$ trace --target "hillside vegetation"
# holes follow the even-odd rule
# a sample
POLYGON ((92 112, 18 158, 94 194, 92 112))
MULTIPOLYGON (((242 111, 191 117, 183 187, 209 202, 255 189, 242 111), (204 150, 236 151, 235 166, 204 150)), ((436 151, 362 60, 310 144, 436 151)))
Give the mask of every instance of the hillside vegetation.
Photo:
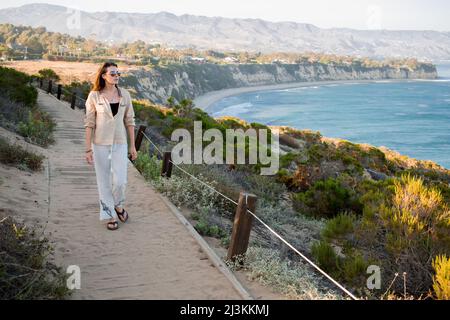
MULTIPOLYGON (((15 211, 0 208, 0 300, 65 299, 70 293, 66 286, 66 275, 63 269, 52 262, 51 256, 54 252, 49 240, 45 238, 43 226, 36 224, 29 224, 22 221, 27 219, 19 211, 24 208, 18 207, 15 211)), ((0 126, 25 137, 27 142, 46 147, 53 142, 53 133, 55 122, 49 115, 41 110, 37 103, 37 90, 29 84, 31 79, 28 75, 12 69, 0 67, 0 126)), ((43 155, 33 153, 28 149, 0 137, 0 164, 10 167, 15 167, 27 174, 32 175, 43 170, 43 155)), ((7 183, 4 179, 0 177, 0 184, 7 183)))
MULTIPOLYGON (((276 176, 259 176, 261 165, 181 165, 184 169, 196 175, 236 201, 240 190, 245 190, 258 196, 256 213, 265 221, 297 247, 311 257, 325 270, 349 287, 359 296, 371 298, 441 298, 448 294, 450 243, 450 171, 430 161, 421 161, 406 157, 385 148, 322 137, 320 133, 286 127, 270 127, 280 133, 281 150, 280 169, 276 176), (381 288, 370 291, 366 286, 368 265, 380 266, 381 272, 381 288)), ((139 153, 137 167, 162 192, 169 196, 177 205, 189 207, 196 212, 193 217, 197 222, 196 228, 202 234, 219 238, 224 246, 228 245, 235 206, 177 170, 171 179, 162 179, 159 174, 161 162, 152 146, 146 143, 144 138, 144 146, 139 153)), ((138 120, 148 126, 147 133, 162 148, 169 150, 174 143, 169 140, 172 131, 177 128, 193 129, 193 120, 202 121, 203 129, 216 128, 222 132, 227 129, 268 128, 260 124, 250 123, 233 117, 212 118, 188 101, 175 105, 169 100, 170 108, 135 100, 134 105, 138 120)), ((276 241, 271 240, 266 230, 255 222, 252 245, 270 250, 287 251, 276 241)), ((293 254, 284 254, 285 259, 299 261, 293 254)))
POLYGON ((110 44, 81 37, 74 37, 67 34, 47 31, 45 27, 34 28, 29 26, 18 26, 11 24, 0 24, 0 54, 5 60, 38 59, 73 61, 87 61, 100 62, 105 59, 109 59, 136 65, 159 66, 174 64, 198 63, 229 64, 270 64, 274 63, 293 64, 319 64, 334 66, 351 66, 372 68, 377 67, 407 68, 411 71, 431 63, 420 62, 413 58, 375 60, 365 57, 356 57, 348 55, 339 55, 314 52, 295 53, 291 52, 276 52, 268 53, 241 51, 196 50, 192 48, 178 49, 139 41, 110 44))
MULTIPOLYGON (((319 132, 282 127, 270 127, 257 123, 248 123, 240 119, 231 117, 213 118, 195 106, 191 100, 170 97, 163 106, 144 100, 133 100, 137 123, 147 126, 146 133, 160 149, 170 151, 176 142, 170 140, 173 129, 184 128, 192 132, 195 121, 201 121, 203 130, 215 128, 224 134, 227 129, 265 129, 278 133, 280 140, 280 167, 275 176, 260 176, 262 164, 210 165, 181 165, 182 168, 236 201, 242 189, 258 196, 256 214, 289 242, 317 262, 319 266, 362 298, 389 299, 426 298, 447 299, 449 295, 450 241, 450 171, 431 161, 416 160, 399 154, 391 150, 322 136, 319 132), (367 284, 369 266, 378 266, 381 271, 380 288, 368 289, 367 284)), ((168 179, 160 177, 162 161, 157 149, 144 139, 135 164, 144 177, 178 206, 189 209, 196 230, 204 236, 215 237, 226 248, 229 244, 235 205, 182 172, 175 166, 172 178, 168 179)), ((273 286, 291 298, 342 298, 334 286, 325 279, 314 274, 301 259, 277 240, 261 225, 254 222, 248 258, 243 266, 250 271, 254 278, 273 286), (297 277, 302 277, 302 285, 298 286, 297 277)), ((13 130, 30 135, 30 141, 49 141, 47 127, 45 114, 33 119, 33 109, 36 103, 36 90, 28 86, 29 78, 13 69, 0 69, 9 81, 3 81, 3 98, 8 100, 10 104, 2 104, 2 121, 13 130), (25 125, 36 130, 20 130, 25 125)), ((270 148, 272 142, 269 138, 260 148, 270 148)), ((247 140, 244 145, 248 157, 249 149, 247 140)), ((76 87, 87 91, 86 84, 76 87)), ((41 72, 49 77, 50 71, 41 72)))

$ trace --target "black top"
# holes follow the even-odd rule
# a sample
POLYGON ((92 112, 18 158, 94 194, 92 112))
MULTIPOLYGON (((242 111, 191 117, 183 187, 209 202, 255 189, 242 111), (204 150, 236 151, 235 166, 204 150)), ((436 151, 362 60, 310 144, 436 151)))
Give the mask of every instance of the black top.
POLYGON ((110 103, 111 109, 114 117, 117 114, 119 105, 119 102, 115 103, 110 103))

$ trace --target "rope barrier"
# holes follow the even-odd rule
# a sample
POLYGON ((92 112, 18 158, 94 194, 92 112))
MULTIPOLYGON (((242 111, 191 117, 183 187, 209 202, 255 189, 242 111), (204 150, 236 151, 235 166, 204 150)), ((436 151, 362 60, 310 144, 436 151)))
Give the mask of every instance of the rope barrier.
POLYGON ((143 134, 146 138, 155 148, 161 155, 162 156, 163 154, 160 150, 148 137, 145 133, 145 132, 142 131, 143 134))
POLYGON ((184 172, 186 174, 195 179, 204 185, 209 188, 223 197, 236 205, 238 205, 238 203, 220 192, 206 183, 202 181, 193 175, 183 169, 176 164, 171 160, 168 161, 170 162, 180 170, 184 172))
MULTIPOLYGON (((288 242, 269 226, 263 221, 254 213, 247 209, 245 210, 252 215, 256 219, 265 227, 279 239, 308 263, 328 279, 340 289, 354 300, 358 300, 359 299, 319 267, 288 242)), ((202 181, 182 168, 176 164, 171 160, 169 160, 173 165, 186 174, 204 185, 210 189, 223 197, 234 204, 238 206, 238 203, 232 199, 217 190, 208 184, 202 181)), ((155 144, 147 137, 143 131, 144 135, 149 142, 159 151, 155 144)), ((246 195, 245 201, 247 205, 247 199, 248 195, 246 195)))

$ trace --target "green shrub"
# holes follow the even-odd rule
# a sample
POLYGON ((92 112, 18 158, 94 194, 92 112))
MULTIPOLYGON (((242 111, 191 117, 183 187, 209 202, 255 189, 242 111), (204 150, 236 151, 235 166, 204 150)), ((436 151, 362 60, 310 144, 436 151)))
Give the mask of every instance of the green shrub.
POLYGON ((254 128, 255 129, 263 129, 268 130, 268 133, 267 134, 269 135, 271 131, 269 127, 266 125, 254 122, 252 122, 251 124, 250 122, 250 127, 254 128))
POLYGON ((222 236, 220 240, 221 240, 220 242, 223 247, 228 248, 230 244, 231 238, 230 240, 230 235, 227 234, 227 235, 222 236))
POLYGON ((227 235, 224 230, 223 230, 218 226, 209 224, 206 219, 201 218, 196 224, 194 227, 202 236, 208 236, 216 238, 223 238, 227 236, 227 235))
POLYGON ((8 300, 13 299, 17 300, 44 299, 65 299, 70 293, 66 286, 67 274, 59 267, 50 262, 48 257, 53 254, 53 250, 46 238, 42 239, 36 229, 30 229, 9 217, 5 219, 0 216, 0 300, 8 300))
POLYGON ((352 173, 352 171, 356 170, 356 172, 361 173, 362 173, 364 169, 363 168, 359 160, 349 155, 345 154, 341 156, 341 161, 342 159, 343 164, 347 166, 346 172, 348 172, 352 173))
POLYGON ((279 162, 280 164, 280 168, 285 168, 289 166, 292 162, 293 161, 295 161, 298 156, 297 154, 288 152, 290 153, 283 154, 285 155, 280 156, 279 162))
MULTIPOLYGON (((387 288, 395 273, 402 271, 408 275, 408 293, 416 297, 426 294, 431 290, 433 284, 432 273, 432 260, 436 255, 450 255, 450 211, 448 206, 439 190, 425 185, 423 179, 406 174, 389 182, 372 183, 373 190, 362 197, 364 208, 361 222, 357 224, 354 230, 355 239, 361 248, 370 253, 376 260, 381 261, 385 275, 382 279, 382 287, 387 288)), ((402 282, 393 283, 391 290, 395 294, 403 294, 405 289, 402 282)), ((367 183, 363 188, 368 188, 367 183)))
POLYGON ((56 126, 56 124, 46 112, 41 111, 37 109, 29 111, 27 119, 23 122, 19 122, 18 127, 18 131, 21 135, 25 137, 31 142, 45 147, 54 142, 53 131, 56 126))
MULTIPOLYGON (((135 166, 146 179, 154 181, 159 180, 161 176, 162 161, 158 159, 156 155, 148 156, 150 155, 139 150, 137 158, 135 161, 135 166)), ((147 148, 142 148, 143 150, 147 150, 147 148)))
POLYGON ((359 203, 352 193, 342 185, 340 181, 336 179, 328 178, 330 179, 324 180, 316 181, 312 187, 305 192, 295 194, 293 198, 296 206, 299 210, 303 210, 307 213, 319 216, 333 217, 342 211, 349 210, 358 211, 359 203))
POLYGON ((325 241, 320 241, 315 243, 314 243, 311 249, 311 253, 317 262, 319 267, 330 273, 335 274, 338 270, 340 264, 339 259, 331 245, 325 241))
MULTIPOLYGON (((88 95, 92 88, 92 83, 91 83, 87 81, 80 82, 76 81, 74 81, 67 85, 63 85, 63 87, 61 99, 66 101, 71 102, 72 98, 72 93, 75 93, 77 97, 81 97, 85 99, 86 99, 88 95)), ((82 100, 77 100, 79 103, 84 105, 84 101, 82 100)))
POLYGON ((387 161, 384 153, 380 150, 369 145, 365 145, 355 144, 345 140, 341 140, 337 144, 333 155, 330 157, 335 160, 341 160, 345 166, 347 166, 346 171, 350 173, 354 172, 359 174, 363 174, 364 167, 371 168, 383 172, 387 170, 387 161))
POLYGON ((428 188, 423 184, 423 180, 415 177, 408 174, 403 176, 394 183, 394 193, 390 204, 382 204, 380 207, 380 215, 382 223, 392 233, 391 236, 392 243, 387 244, 394 252, 403 250, 408 248, 412 245, 417 245, 421 242, 430 239, 434 232, 438 241, 439 237, 438 233, 441 228, 446 228, 450 227, 450 214, 440 192, 434 188, 428 188))
POLYGON ((254 194, 258 197, 258 201, 265 200, 271 202, 278 202, 281 198, 283 194, 287 191, 286 187, 282 184, 276 181, 273 177, 256 174, 251 174, 246 176, 244 182, 243 180, 242 187, 245 188, 249 192, 254 194))
POLYGON ((348 284, 362 288, 366 285, 366 273, 369 263, 365 261, 361 254, 357 253, 352 253, 343 258, 340 263, 339 268, 339 278, 344 280, 348 284))
POLYGON ((433 286, 434 292, 437 298, 441 300, 450 300, 450 258, 448 258, 444 255, 439 255, 434 258, 432 264, 435 274, 433 278, 433 286))
POLYGON ((312 254, 319 267, 321 268, 331 276, 345 284, 356 288, 358 292, 363 292, 366 285, 366 273, 369 262, 365 260, 359 251, 352 249, 344 256, 338 256, 332 246, 326 241, 321 241, 313 244, 311 251, 312 254))
POLYGON ((343 236, 348 233, 353 231, 354 225, 356 218, 354 214, 345 211, 340 213, 335 217, 329 220, 322 231, 322 236, 327 239, 334 238, 339 238, 343 236))
POLYGON ((305 141, 309 144, 313 144, 320 143, 322 138, 322 134, 318 131, 306 130, 300 130, 289 127, 285 129, 285 133, 295 138, 300 139, 305 141))
POLYGON ((39 76, 47 80, 59 81, 60 79, 59 75, 52 69, 48 68, 46 68, 38 71, 39 76))
POLYGON ((307 151, 309 159, 314 163, 319 163, 322 159, 326 157, 328 153, 328 148, 326 144, 324 143, 318 143, 310 146, 307 151))
POLYGON ((0 162, 10 165, 15 166, 20 169, 24 169, 26 168, 33 171, 37 171, 41 170, 42 166, 42 161, 44 158, 44 156, 34 154, 25 150, 19 145, 13 145, 9 144, 6 140, 0 137, 0 162))
POLYGON ((192 218, 197 221, 194 227, 197 231, 197 232, 203 236, 207 236, 217 238, 222 240, 228 236, 227 232, 220 227, 216 224, 209 221, 210 215, 210 210, 207 208, 201 208, 198 212, 191 215, 192 218))
POLYGON ((31 77, 24 73, 11 68, 0 67, 0 94, 8 98, 14 102, 25 105, 27 107, 31 107, 35 105, 37 100, 38 95, 37 90, 29 85, 31 77))
POLYGON ((215 118, 215 121, 224 126, 225 128, 230 129, 241 129, 245 130, 250 127, 249 126, 247 122, 239 118, 230 116, 222 116, 224 117, 215 118))
POLYGON ((200 219, 200 215, 196 212, 192 212, 194 213, 191 213, 191 218, 194 220, 198 221, 200 219))
POLYGON ((133 100, 133 105, 136 117, 144 121, 148 121, 152 120, 159 125, 160 125, 164 124, 162 120, 169 114, 169 112, 163 113, 160 108, 154 105, 150 104, 146 101, 140 100, 133 100))

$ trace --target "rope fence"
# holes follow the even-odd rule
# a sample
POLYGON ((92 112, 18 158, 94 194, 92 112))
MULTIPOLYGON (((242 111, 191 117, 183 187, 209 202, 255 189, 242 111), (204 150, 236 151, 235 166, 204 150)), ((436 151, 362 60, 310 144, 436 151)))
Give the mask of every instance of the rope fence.
MULTIPOLYGON (((250 206, 249 199, 252 199, 253 208, 256 201, 256 196, 242 192, 240 196, 240 201, 237 202, 185 170, 170 159, 167 161, 172 165, 191 178, 197 181, 230 202, 238 207, 243 207, 244 213, 248 213, 260 223, 276 237, 291 249, 310 265, 329 280, 337 287, 351 298, 354 300, 358 300, 358 298, 314 263, 275 231, 260 218, 253 211, 247 208, 250 206), (241 198, 246 200, 242 201, 241 202, 241 198)), ((240 254, 244 254, 248 246, 248 240, 250 233, 251 220, 242 217, 242 210, 237 210, 233 227, 233 232, 235 237, 232 236, 228 254, 228 258, 232 259, 240 254), (238 238, 242 241, 247 242, 247 244, 237 243, 233 244, 233 240, 238 238), (238 225, 244 221, 249 225, 243 227, 238 225), (239 234, 239 229, 245 230, 244 233, 248 233, 248 235, 239 234), (236 250, 236 247, 241 247, 240 249, 236 250)), ((151 140, 144 132, 146 127, 142 125, 139 129, 148 142, 153 145, 158 152, 162 155, 165 155, 151 140)))

